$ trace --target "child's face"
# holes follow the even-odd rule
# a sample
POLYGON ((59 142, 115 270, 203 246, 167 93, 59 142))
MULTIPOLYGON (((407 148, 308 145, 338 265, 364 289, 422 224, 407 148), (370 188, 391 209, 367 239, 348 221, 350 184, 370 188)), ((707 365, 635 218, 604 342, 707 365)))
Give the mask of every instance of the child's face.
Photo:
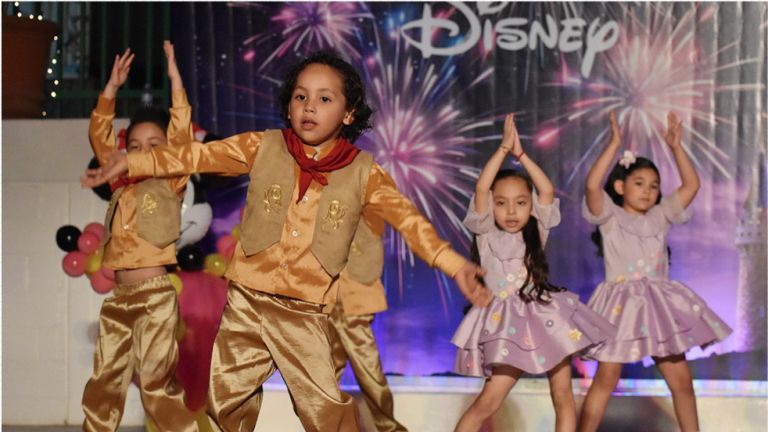
POLYGON ((167 145, 167 139, 164 131, 155 123, 147 122, 137 124, 132 128, 128 143, 127 144, 127 152, 148 152, 154 147, 163 145, 167 145))
POLYGON ((322 148, 335 143, 344 125, 349 125, 354 121, 353 110, 346 110, 346 99, 343 92, 343 83, 341 75, 336 70, 329 66, 320 64, 310 64, 299 74, 289 107, 289 117, 292 129, 305 144, 322 148))
POLYGON ((503 230, 510 233, 516 233, 522 230, 530 218, 532 210, 532 194, 527 185, 524 179, 517 177, 508 177, 497 181, 492 190, 493 206, 493 213, 495 221, 498 227, 503 230))
POLYGON ((650 168, 641 168, 634 171, 628 175, 624 181, 618 179, 614 184, 614 188, 618 194, 623 196, 623 203, 622 207, 630 214, 643 215, 655 205, 659 196, 660 184, 660 180, 656 172, 650 168))

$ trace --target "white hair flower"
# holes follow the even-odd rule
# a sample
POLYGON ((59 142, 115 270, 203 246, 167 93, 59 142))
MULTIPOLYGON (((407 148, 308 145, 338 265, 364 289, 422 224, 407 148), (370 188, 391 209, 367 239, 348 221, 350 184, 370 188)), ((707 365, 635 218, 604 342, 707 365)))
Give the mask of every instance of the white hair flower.
POLYGON ((631 151, 627 150, 620 159, 618 163, 624 167, 625 169, 629 169, 630 166, 636 162, 636 154, 631 151))

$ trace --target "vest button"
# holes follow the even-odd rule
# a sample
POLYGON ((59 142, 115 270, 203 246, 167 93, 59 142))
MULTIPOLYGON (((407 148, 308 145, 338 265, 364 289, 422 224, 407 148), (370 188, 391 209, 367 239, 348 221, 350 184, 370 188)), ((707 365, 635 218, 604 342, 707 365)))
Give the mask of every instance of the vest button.
POLYGON ((292 232, 292 236, 297 237, 298 235, 298 231, 295 230, 292 232))
POLYGON ((302 201, 305 202, 309 201, 308 200, 308 198, 309 197, 306 196, 302 197, 302 201))
POLYGON ((123 229, 124 228, 126 230, 130 229, 129 228, 129 225, 124 225, 123 229))
POLYGON ((283 263, 282 266, 283 269, 285 269, 289 266, 288 265, 287 263, 283 263))

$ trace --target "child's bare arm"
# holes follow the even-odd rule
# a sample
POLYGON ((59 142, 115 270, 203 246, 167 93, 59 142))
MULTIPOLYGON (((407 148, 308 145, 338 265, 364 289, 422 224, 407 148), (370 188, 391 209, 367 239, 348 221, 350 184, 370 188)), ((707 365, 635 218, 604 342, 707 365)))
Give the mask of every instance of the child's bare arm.
POLYGON ((681 138, 682 122, 678 121, 674 113, 670 112, 668 115, 668 126, 667 131, 662 133, 673 154, 682 180, 682 184, 677 190, 680 203, 683 208, 687 208, 695 196, 700 186, 700 180, 690 158, 681 144, 681 138))
POLYGON ((482 214, 488 212, 488 198, 492 184, 507 154, 513 150, 514 142, 517 132, 514 125, 514 114, 508 114, 505 120, 504 133, 502 143, 486 164, 481 173, 476 184, 475 197, 475 212, 482 214))
POLYGON ((174 47, 167 39, 164 43, 164 51, 167 59, 168 67, 168 75, 171 81, 171 90, 174 91, 178 90, 183 89, 183 82, 176 63, 174 47))
POLYGON ((604 178, 609 170, 621 144, 620 133, 620 129, 612 110, 609 117, 611 125, 612 133, 611 139, 606 148, 591 169, 587 176, 585 192, 587 206, 592 214, 596 216, 601 214, 603 210, 603 194, 601 185, 604 178))
POLYGON ((130 52, 130 48, 128 48, 122 56, 116 55, 115 61, 113 67, 109 80, 103 92, 103 96, 108 99, 114 99, 118 90, 125 82, 135 55, 130 52))
POLYGON ((514 144, 512 148, 512 153, 521 163, 530 177, 538 193, 538 202, 542 205, 548 205, 553 203, 554 199, 554 188, 550 180, 540 167, 529 157, 526 154, 522 148, 518 133, 513 122, 512 127, 515 128, 514 133, 514 144))

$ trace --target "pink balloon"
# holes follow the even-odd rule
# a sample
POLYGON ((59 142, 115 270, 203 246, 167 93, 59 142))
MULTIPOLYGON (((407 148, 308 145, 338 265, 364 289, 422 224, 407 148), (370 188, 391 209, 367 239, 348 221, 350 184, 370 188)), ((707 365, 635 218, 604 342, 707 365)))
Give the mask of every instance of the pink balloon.
POLYGON ((90 281, 92 287, 97 293, 101 294, 105 294, 112 290, 114 286, 115 282, 108 279, 103 273, 99 271, 92 274, 90 281))
POLYGON ((238 244, 234 243, 231 246, 226 249, 222 255, 223 256, 229 261, 231 260, 237 245, 238 244))
POLYGON ((91 232, 83 232, 78 239, 78 250, 86 254, 91 254, 97 251, 100 245, 100 241, 99 237, 95 234, 91 232))
POLYGON ((83 229, 84 234, 86 232, 90 232, 94 234, 98 237, 100 243, 103 238, 104 234, 104 225, 100 223, 96 222, 93 222, 89 224, 83 229))
POLYGON ((235 242, 230 233, 227 233, 220 237, 217 243, 217 249, 218 253, 228 259, 231 257, 231 253, 228 257, 226 253, 231 249, 234 251, 235 242))
POLYGON ((79 251, 73 251, 68 253, 67 253, 63 259, 62 264, 63 269, 66 274, 72 277, 77 277, 81 276, 85 273, 87 254, 79 251))
POLYGON ((115 279, 115 273, 113 269, 107 267, 102 264, 100 268, 100 272, 109 280, 114 281, 115 279))
POLYGON ((186 398, 186 404, 189 410, 194 412, 205 407, 213 345, 227 298, 227 283, 223 278, 212 275, 202 271, 194 272, 181 271, 176 273, 182 281, 184 288, 178 296, 180 317, 186 324, 186 332, 184 337, 178 341, 179 357, 176 375, 185 390, 186 398))

